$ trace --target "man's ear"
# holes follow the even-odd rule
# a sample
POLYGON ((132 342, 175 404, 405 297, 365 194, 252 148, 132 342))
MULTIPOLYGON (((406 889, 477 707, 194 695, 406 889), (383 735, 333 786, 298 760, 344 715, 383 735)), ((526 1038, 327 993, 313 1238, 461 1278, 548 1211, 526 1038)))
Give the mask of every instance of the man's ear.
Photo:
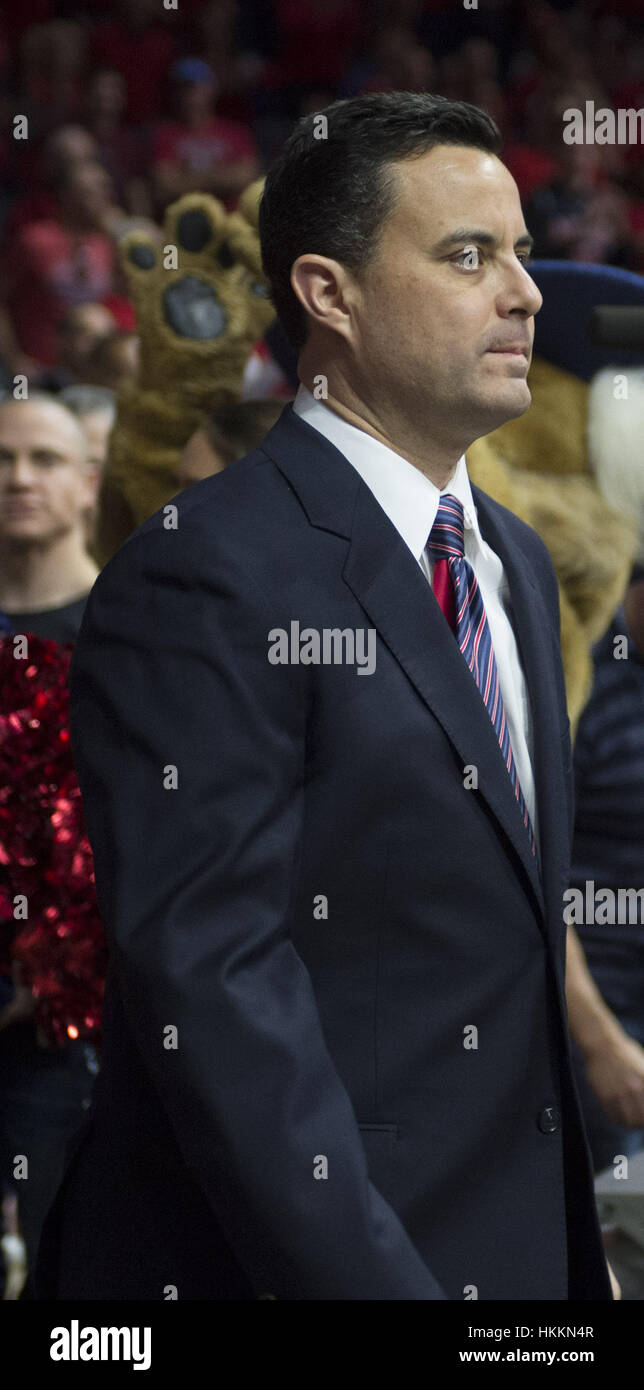
POLYGON ((350 308, 352 301, 352 279, 344 266, 336 260, 313 253, 306 253, 297 258, 292 267, 290 277, 292 287, 308 316, 321 326, 345 333, 351 321, 350 308))

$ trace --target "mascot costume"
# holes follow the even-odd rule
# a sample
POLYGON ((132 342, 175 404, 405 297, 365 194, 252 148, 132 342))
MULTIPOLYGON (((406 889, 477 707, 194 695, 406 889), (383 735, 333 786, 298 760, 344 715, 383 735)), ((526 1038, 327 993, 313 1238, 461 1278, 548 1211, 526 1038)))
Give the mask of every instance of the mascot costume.
POLYGON ((140 347, 139 379, 121 388, 118 398, 118 414, 98 501, 95 555, 101 566, 136 527, 178 491, 177 464, 187 440, 215 407, 240 400, 245 369, 253 347, 275 316, 261 269, 257 223, 263 179, 246 188, 234 213, 227 213, 216 197, 189 193, 166 209, 160 245, 142 230, 129 233, 118 243, 121 262, 136 313, 140 347))

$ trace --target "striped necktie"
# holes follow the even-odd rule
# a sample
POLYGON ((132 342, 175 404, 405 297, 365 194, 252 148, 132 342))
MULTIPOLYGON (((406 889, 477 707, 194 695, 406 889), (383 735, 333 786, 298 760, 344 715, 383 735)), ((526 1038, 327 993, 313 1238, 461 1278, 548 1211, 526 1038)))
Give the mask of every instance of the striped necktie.
POLYGON ((473 569, 464 556, 464 521, 463 506, 459 499, 450 494, 442 494, 427 546, 433 565, 433 589, 442 610, 457 639, 461 651, 475 680, 496 731, 500 747, 529 837, 532 854, 537 856, 533 828, 521 789, 513 755, 491 636, 482 596, 473 569))

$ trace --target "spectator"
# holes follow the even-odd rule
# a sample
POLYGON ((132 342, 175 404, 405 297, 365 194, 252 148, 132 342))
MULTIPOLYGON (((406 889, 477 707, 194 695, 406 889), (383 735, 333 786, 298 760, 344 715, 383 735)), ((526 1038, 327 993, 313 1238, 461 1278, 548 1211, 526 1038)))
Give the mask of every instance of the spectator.
POLYGON ((37 138, 60 125, 78 119, 82 104, 82 88, 86 54, 86 35, 82 25, 71 19, 53 19, 46 23, 29 27, 23 34, 20 45, 21 87, 19 109, 29 116, 30 138, 37 138))
POLYGON ((157 21, 163 7, 155 0, 118 0, 118 18, 96 26, 91 37, 90 51, 93 66, 108 65, 123 74, 127 93, 127 121, 134 126, 156 119, 161 113, 164 85, 174 50, 174 42, 170 32, 157 21))
POLYGON ((79 384, 66 387, 60 394, 59 398, 72 412, 80 422, 86 437, 88 453, 88 464, 93 476, 95 489, 94 500, 85 510, 85 532, 90 553, 92 552, 98 507, 98 494, 103 471, 107 460, 110 436, 116 416, 116 401, 114 392, 104 387, 79 384))
POLYGON ((94 137, 81 125, 64 125, 52 132, 31 158, 28 152, 21 153, 20 177, 27 191, 15 200, 4 226, 3 235, 9 254, 13 240, 25 225, 37 221, 58 217, 60 210, 58 200, 54 191, 64 173, 70 165, 98 159, 98 148, 94 137))
POLYGON ((525 207, 526 222, 535 238, 535 255, 541 258, 566 259, 590 262, 607 262, 620 265, 627 263, 629 230, 626 197, 614 183, 602 177, 599 162, 594 147, 582 145, 562 145, 556 164, 556 172, 550 182, 534 190, 525 207))
POLYGON ((75 640, 86 599, 99 570, 86 549, 84 519, 87 509, 95 503, 97 483, 95 470, 89 465, 87 440, 81 425, 66 405, 43 393, 33 393, 28 400, 3 399, 0 403, 0 607, 18 631, 27 631, 61 642, 75 640))
POLYGON ((87 98, 87 121, 96 145, 98 158, 110 175, 117 199, 129 213, 148 218, 151 214, 151 202, 143 173, 143 151, 139 131, 123 122, 127 97, 125 81, 121 73, 115 69, 100 68, 93 75, 89 84, 87 98))
POLYGON ((243 457, 257 447, 268 431, 275 423, 284 407, 286 401, 258 400, 239 402, 217 408, 204 426, 194 432, 183 450, 179 466, 179 479, 182 488, 213 474, 223 471, 233 461, 243 457))
POLYGON ((85 303, 73 306, 66 311, 60 321, 58 331, 58 351, 57 356, 59 377, 65 376, 67 380, 60 380, 59 389, 86 380, 89 360, 98 343, 112 335, 117 327, 113 314, 105 305, 96 303, 85 303))
POLYGON ((251 122, 253 113, 251 99, 253 90, 261 81, 267 63, 258 50, 261 40, 259 15, 245 17, 246 23, 251 25, 247 51, 237 52, 239 37, 244 43, 244 34, 238 0, 208 0, 200 10, 198 18, 197 43, 192 46, 204 59, 213 70, 217 84, 217 114, 247 125, 251 122))
POLYGON ((391 90, 432 90, 436 84, 436 70, 430 51, 418 42, 412 30, 404 23, 397 19, 375 29, 364 53, 358 58, 339 88, 339 97, 349 97, 368 91, 391 90))
POLYGON ((115 420, 116 406, 114 393, 107 388, 82 384, 68 386, 61 392, 59 398, 79 420, 85 433, 88 447, 88 462, 99 478, 107 458, 109 436, 115 420))
POLYGON ((176 63, 170 73, 178 119, 160 125, 153 139, 153 157, 155 194, 159 210, 183 194, 195 191, 209 192, 220 198, 227 209, 235 208, 239 193, 260 174, 259 154, 253 137, 246 127, 238 123, 222 119, 214 114, 216 79, 211 69, 199 58, 185 58, 176 63))
POLYGON ((114 243, 105 230, 113 211, 110 178, 99 164, 87 161, 67 166, 61 173, 56 191, 60 206, 60 217, 26 225, 17 238, 5 269, 5 312, 0 318, 0 353, 13 371, 33 371, 35 364, 52 365, 56 363, 59 324, 67 307, 73 304, 99 301, 113 289, 115 266, 114 243))
POLYGON ((85 372, 85 380, 88 384, 109 389, 112 393, 118 391, 124 384, 135 379, 138 370, 139 350, 139 342, 137 334, 117 331, 98 341, 88 357, 85 372))
POLYGON ((362 7, 357 0, 274 0, 277 46, 275 62, 272 69, 272 84, 297 91, 303 87, 337 88, 359 48, 364 26, 362 7))

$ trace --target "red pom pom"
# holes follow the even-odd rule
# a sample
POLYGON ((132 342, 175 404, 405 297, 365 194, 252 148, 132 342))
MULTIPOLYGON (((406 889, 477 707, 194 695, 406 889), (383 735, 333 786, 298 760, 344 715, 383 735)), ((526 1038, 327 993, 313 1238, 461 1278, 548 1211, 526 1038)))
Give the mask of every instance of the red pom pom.
POLYGON ((28 659, 16 656, 12 636, 0 640, 0 973, 11 974, 12 961, 21 961, 23 980, 35 993, 37 1019, 52 1043, 59 1044, 71 1038, 90 1039, 98 1045, 107 951, 96 899, 93 860, 85 826, 80 791, 73 766, 68 723, 68 677, 72 643, 60 644, 28 633, 28 659))

